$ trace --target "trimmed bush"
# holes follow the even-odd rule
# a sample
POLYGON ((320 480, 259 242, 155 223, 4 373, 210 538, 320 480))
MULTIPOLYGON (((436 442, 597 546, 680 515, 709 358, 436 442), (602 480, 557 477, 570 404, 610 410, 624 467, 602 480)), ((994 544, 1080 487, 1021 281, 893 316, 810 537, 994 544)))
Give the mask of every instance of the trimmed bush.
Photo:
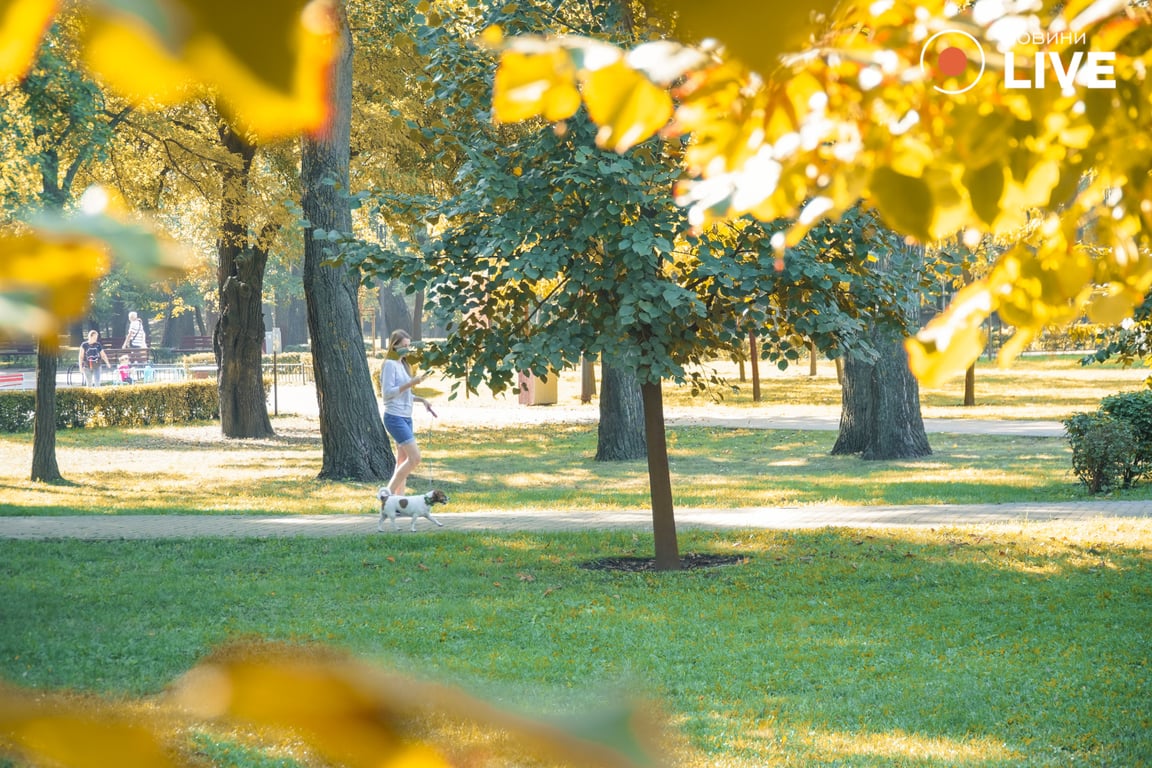
POLYGON ((1152 470, 1152 390, 1146 390, 1118 393, 1104 398, 1101 402, 1101 411, 1128 425, 1132 431, 1137 443, 1135 455, 1129 474, 1125 479, 1125 488, 1146 475, 1152 470))
POLYGON ((1132 477, 1138 442, 1131 427, 1126 423, 1099 410, 1095 413, 1079 413, 1063 421, 1073 455, 1073 472, 1087 486, 1090 493, 1094 494, 1111 490, 1121 485, 1125 487, 1131 483, 1125 479, 1132 477))
MULTIPOLYGON (((108 426, 126 427, 211 420, 219 418, 219 400, 216 381, 186 381, 188 382, 58 389, 56 427, 62 429, 108 426)), ((18 432, 31 430, 36 398, 32 391, 0 391, 0 432, 18 432)))

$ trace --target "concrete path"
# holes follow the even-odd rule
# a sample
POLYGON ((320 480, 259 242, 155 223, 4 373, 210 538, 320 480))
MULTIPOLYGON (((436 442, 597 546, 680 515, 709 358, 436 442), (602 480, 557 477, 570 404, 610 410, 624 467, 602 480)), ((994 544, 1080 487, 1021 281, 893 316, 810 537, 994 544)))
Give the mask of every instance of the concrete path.
MULTIPOLYGON (((794 529, 835 527, 865 528, 880 527, 949 527, 1058 521, 1092 521, 1104 519, 1152 519, 1152 501, 1086 501, 1082 502, 985 505, 822 506, 799 507, 715 509, 685 508, 676 510, 677 529, 794 529)), ((316 537, 378 535, 376 515, 241 516, 231 515, 173 516, 92 516, 0 517, 0 539, 58 539, 113 540, 214 538, 316 537)), ((443 513, 438 516, 445 527, 437 528, 424 519, 417 520, 417 533, 466 532, 550 532, 604 530, 652 531, 651 514, 647 509, 589 513, 530 510, 494 511, 481 513, 443 513)), ((398 520, 399 535, 411 535, 409 520, 398 520)), ((392 535, 387 522, 385 535, 392 535)))

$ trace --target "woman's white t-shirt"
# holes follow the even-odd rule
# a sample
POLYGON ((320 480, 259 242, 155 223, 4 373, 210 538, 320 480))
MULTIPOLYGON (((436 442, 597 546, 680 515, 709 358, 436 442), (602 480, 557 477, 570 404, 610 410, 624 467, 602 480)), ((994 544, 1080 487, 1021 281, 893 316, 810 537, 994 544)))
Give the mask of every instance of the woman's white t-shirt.
POLYGON ((412 416, 414 397, 413 389, 410 387, 402 392, 398 390, 413 378, 405 369, 403 363, 399 360, 389 359, 385 361, 382 373, 382 389, 384 404, 384 413, 397 416, 408 417, 412 416))

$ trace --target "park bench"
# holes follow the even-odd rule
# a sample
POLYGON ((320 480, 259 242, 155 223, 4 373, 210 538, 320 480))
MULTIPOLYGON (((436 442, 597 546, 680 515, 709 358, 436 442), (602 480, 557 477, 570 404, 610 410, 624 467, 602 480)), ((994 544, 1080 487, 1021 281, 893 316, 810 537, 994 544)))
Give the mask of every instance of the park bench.
POLYGON ((184 353, 213 352, 213 336, 187 336, 181 337, 180 343, 177 351, 184 353))
POLYGON ((130 358, 130 362, 135 365, 137 364, 141 365, 147 362, 150 358, 151 353, 148 348, 134 348, 122 349, 126 337, 113 337, 106 340, 101 340, 104 345, 104 350, 114 368, 119 362, 119 357, 123 354, 127 354, 130 358))
POLYGON ((37 345, 34 343, 8 343, 6 344, 0 344, 0 359, 13 360, 26 357, 35 357, 37 354, 37 345))

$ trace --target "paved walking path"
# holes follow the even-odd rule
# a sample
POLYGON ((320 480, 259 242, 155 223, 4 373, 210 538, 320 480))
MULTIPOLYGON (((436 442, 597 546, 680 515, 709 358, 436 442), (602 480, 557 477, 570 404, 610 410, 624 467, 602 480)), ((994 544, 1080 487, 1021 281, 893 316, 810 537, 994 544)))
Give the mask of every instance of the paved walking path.
MULTIPOLYGON (((676 510, 677 529, 793 529, 835 527, 943 527, 1059 521, 1089 521, 1105 519, 1152 519, 1152 501, 1088 501, 1053 503, 1022 503, 995 505, 816 506, 717 509, 685 508, 676 510)), ((0 539, 67 539, 104 540, 212 538, 314 537, 377 535, 376 515, 347 515, 242 516, 234 515, 170 516, 104 516, 0 517, 0 539)), ((494 511, 438 514, 445 527, 439 529, 423 518, 417 521, 417 534, 448 532, 553 532, 622 529, 651 532, 651 513, 646 510, 625 510, 591 513, 538 510, 494 511)), ((410 520, 398 520, 400 535, 410 535, 410 520)), ((386 535, 392 531, 386 522, 386 535)))
MULTIPOLYGON (((832 527, 943 527, 994 524, 1026 524, 1030 522, 1152 519, 1152 501, 1085 501, 1072 502, 959 505, 851 506, 829 505, 713 509, 677 508, 676 517, 678 529, 792 529, 832 527)), ((0 517, 0 539, 69 539, 102 540, 377 535, 376 515, 340 515, 247 516, 241 515, 44 516, 0 517)), ((483 512, 438 514, 445 527, 437 528, 424 519, 416 521, 419 534, 459 531, 515 532, 520 531, 549 532, 621 529, 651 532, 652 523, 649 509, 588 512, 536 510, 495 510, 483 512)), ((439 419, 433 420, 418 409, 415 415, 418 433, 458 425, 520 424, 529 427, 558 423, 596 423, 598 408, 586 405, 526 407, 509 400, 483 403, 438 403, 439 419)), ((764 408, 670 408, 666 414, 669 425, 719 426, 728 428, 809 430, 838 428, 838 409, 812 407, 764 408)), ((1054 421, 1001 421, 966 419, 925 419, 926 431, 937 433, 976 433, 1021 436, 1061 436, 1062 424, 1054 421)), ((317 412, 313 387, 281 387, 277 394, 279 412, 314 418, 317 412)), ((409 534, 410 520, 398 520, 401 535, 409 534)))

